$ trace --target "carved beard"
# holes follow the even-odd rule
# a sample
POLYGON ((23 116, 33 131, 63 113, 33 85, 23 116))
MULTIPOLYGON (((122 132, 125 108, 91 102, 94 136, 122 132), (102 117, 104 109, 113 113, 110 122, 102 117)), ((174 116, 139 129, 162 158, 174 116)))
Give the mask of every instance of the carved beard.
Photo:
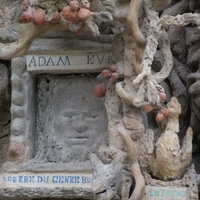
POLYGON ((45 158, 46 162, 61 163, 69 163, 82 162, 90 159, 89 157, 91 153, 95 153, 97 154, 99 146, 102 141, 106 141, 106 137, 107 133, 106 132, 104 133, 98 134, 102 136, 98 138, 96 138, 96 142, 90 147, 89 148, 83 145, 74 145, 70 147, 63 144, 59 142, 58 141, 56 137, 51 137, 49 138, 49 142, 47 145, 48 147, 45 155, 46 159, 45 158))
POLYGON ((47 153, 47 158, 48 162, 62 163, 66 163, 73 162, 71 163, 78 162, 82 162, 88 160, 89 160, 89 154, 93 152, 94 153, 96 149, 96 145, 94 145, 90 148, 88 149, 87 147, 78 145, 74 145, 73 147, 66 147, 56 146, 52 147, 52 146, 49 147, 47 153))
POLYGON ((57 146, 51 146, 48 148, 47 155, 47 160, 48 162, 61 163, 69 163, 71 160, 71 152, 69 148, 63 147, 59 145, 55 145, 57 146))
POLYGON ((85 153, 87 149, 85 148, 87 147, 82 146, 78 145, 80 146, 73 146, 73 148, 70 148, 71 154, 71 162, 75 162, 78 161, 78 162, 83 161, 87 158, 85 158, 85 153))

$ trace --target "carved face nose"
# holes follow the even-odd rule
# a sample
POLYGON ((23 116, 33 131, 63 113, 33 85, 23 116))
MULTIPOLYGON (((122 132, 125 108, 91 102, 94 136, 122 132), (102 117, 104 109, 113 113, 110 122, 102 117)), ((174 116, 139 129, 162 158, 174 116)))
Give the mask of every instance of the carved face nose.
POLYGON ((78 121, 73 122, 73 128, 79 133, 81 133, 87 130, 87 126, 84 121, 80 120, 76 120, 78 121))

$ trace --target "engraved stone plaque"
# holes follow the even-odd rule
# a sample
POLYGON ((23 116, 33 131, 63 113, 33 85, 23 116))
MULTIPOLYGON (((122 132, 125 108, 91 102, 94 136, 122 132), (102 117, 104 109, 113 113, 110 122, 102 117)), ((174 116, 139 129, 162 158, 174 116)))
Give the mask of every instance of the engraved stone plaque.
POLYGON ((188 200, 188 188, 166 187, 160 187, 150 186, 146 186, 146 192, 147 200, 188 200))
POLYGON ((98 72, 110 64, 111 64, 112 60, 112 53, 110 52, 81 52, 77 53, 69 53, 57 55, 50 55, 46 54, 40 55, 34 54, 36 55, 27 55, 26 58, 27 70, 32 72, 39 73, 45 72, 58 73, 72 73, 76 72, 77 73, 90 71, 91 72, 98 72))
POLYGON ((68 188, 72 187, 79 188, 91 188, 92 176, 93 178, 92 173, 82 172, 38 172, 36 173, 29 171, 25 172, 19 172, 15 173, 11 172, 2 174, 0 176, 0 186, 1 188, 24 187, 34 187, 32 188, 39 187, 64 187, 68 188))

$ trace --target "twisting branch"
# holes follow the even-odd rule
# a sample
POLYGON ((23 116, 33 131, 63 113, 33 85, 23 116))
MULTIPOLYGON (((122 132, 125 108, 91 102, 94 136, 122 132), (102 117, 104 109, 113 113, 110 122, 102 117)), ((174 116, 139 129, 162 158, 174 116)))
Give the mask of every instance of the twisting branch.
POLYGON ((170 41, 168 36, 165 30, 161 34, 159 41, 159 45, 163 55, 164 61, 163 68, 157 73, 153 75, 153 76, 157 83, 161 82, 162 81, 168 76, 172 69, 173 65, 173 58, 170 46, 170 41))
POLYGON ((140 29, 138 23, 138 14, 141 4, 142 0, 132 0, 130 4, 129 13, 128 11, 127 21, 129 25, 133 36, 136 42, 137 47, 135 49, 135 60, 134 69, 136 73, 137 74, 141 73, 141 63, 143 59, 144 50, 146 42, 145 38, 140 29))
MULTIPOLYGON (((133 80, 133 84, 137 91, 132 103, 135 107, 140 107, 144 105, 149 104, 160 107, 160 102, 159 93, 165 91, 158 83, 164 80, 169 74, 173 66, 172 54, 170 48, 170 44, 169 39, 167 33, 163 30, 158 25, 160 21, 158 13, 154 8, 156 2, 149 0, 145 0, 143 3, 146 16, 148 19, 149 23, 147 23, 147 35, 146 42, 143 35, 139 29, 138 20, 131 18, 138 16, 139 7, 138 6, 142 3, 139 1, 132 1, 130 7, 129 13, 127 19, 131 29, 132 34, 136 44, 134 48, 135 52, 135 59, 133 64, 137 77, 133 80), (159 45, 163 53, 165 60, 163 67, 161 71, 154 75, 151 74, 151 67, 158 45, 159 45)), ((170 1, 166 1, 161 5, 166 5, 170 3, 170 1)), ((122 93, 123 88, 121 86, 121 91, 118 93, 122 93)), ((128 97, 128 95, 125 96, 128 97)))
POLYGON ((17 41, 10 43, 0 43, 0 59, 10 60, 14 58, 14 57, 18 57, 24 54, 29 48, 34 39, 42 33, 44 33, 49 30, 52 29, 57 28, 63 28, 68 29, 70 24, 71 23, 63 20, 58 24, 48 25, 41 27, 36 26, 32 23, 17 24, 17 28, 19 32, 19 37, 17 41))
MULTIPOLYGON (((138 200, 142 199, 144 192, 145 187, 145 183, 143 175, 142 175, 138 161, 138 152, 137 141, 133 141, 129 134, 127 132, 122 123, 121 123, 118 128, 119 133, 121 134, 124 140, 126 148, 131 166, 131 170, 134 178, 135 180, 135 187, 133 192, 129 200, 138 200)), ((124 191, 122 198, 123 199, 125 199, 126 194, 124 191)))
MULTIPOLYGON (((124 82, 120 82, 116 84, 116 91, 124 103, 124 117, 119 125, 118 130, 124 141, 128 155, 132 174, 135 180, 135 188, 129 200, 140 200, 144 198, 145 183, 144 176, 143 178, 138 160, 139 149, 138 148, 138 141, 144 132, 142 122, 139 117, 141 114, 137 108, 149 103, 156 106, 160 106, 161 102, 160 101, 159 92, 164 92, 164 89, 157 83, 166 78, 169 74, 173 65, 172 58, 172 54, 167 53, 170 51, 169 41, 166 32, 162 31, 158 26, 159 19, 158 12, 154 9, 157 4, 153 4, 153 0, 144 0, 143 2, 145 13, 149 23, 145 24, 148 31, 146 40, 139 27, 138 20, 138 14, 142 0, 132 0, 130 4, 127 20, 130 29, 135 42, 130 49, 128 42, 131 36, 124 35, 125 45, 126 43, 124 54, 125 54, 124 61, 124 78, 125 76, 124 82), (151 73, 151 66, 159 43, 164 56, 168 54, 164 64, 163 69, 158 73, 153 76, 151 73), (131 72, 131 67, 133 67, 134 71, 137 75, 135 79, 127 74, 127 71, 131 72), (137 129, 138 125, 142 128, 137 129)), ((128 196, 124 187, 122 189, 122 199, 127 200, 128 196)), ((170 2, 169 0, 158 4, 161 6, 165 5, 170 2)))
POLYGON ((158 24, 160 29, 165 29, 165 30, 170 28, 171 26, 176 27, 183 27, 189 24, 194 24, 198 26, 199 29, 200 27, 200 14, 186 13, 187 14, 180 15, 174 16, 176 17, 167 15, 164 16, 160 19, 158 24))
MULTIPOLYGON (((0 59, 5 59, 10 60, 16 57, 18 57, 26 53, 31 44, 33 40, 41 34, 46 32, 52 29, 63 30, 69 30, 78 34, 84 32, 84 27, 87 26, 90 32, 95 36, 101 35, 99 29, 100 25, 96 22, 109 23, 114 19, 111 13, 102 8, 102 12, 92 12, 89 4, 89 8, 85 8, 86 5, 79 5, 79 2, 75 0, 70 4, 71 1, 66 5, 60 2, 56 2, 52 0, 49 0, 49 2, 43 1, 34 1, 28 0, 18 5, 19 12, 18 13, 13 19, 9 21, 9 25, 4 22, 5 27, 0 28, 0 59), (74 1, 74 9, 71 8, 73 4, 74 1), (61 9, 62 7, 62 12, 57 12, 61 9)), ((11 7, 11 5, 15 6, 12 2, 8 2, 8 6, 7 3, 4 1, 5 7, 11 7)), ((0 15, 7 15, 4 13, 0 13, 0 15)), ((87 3, 87 1, 84 2, 87 3)))

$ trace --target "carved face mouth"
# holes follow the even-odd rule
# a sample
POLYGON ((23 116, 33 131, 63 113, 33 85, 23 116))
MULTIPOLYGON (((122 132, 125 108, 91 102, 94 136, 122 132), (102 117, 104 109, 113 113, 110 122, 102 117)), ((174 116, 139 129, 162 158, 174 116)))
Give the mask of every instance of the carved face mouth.
POLYGON ((72 137, 68 138, 65 140, 66 142, 71 144, 72 145, 82 145, 87 143, 89 139, 89 136, 84 136, 86 137, 82 136, 83 137, 78 136, 76 137, 72 137))

